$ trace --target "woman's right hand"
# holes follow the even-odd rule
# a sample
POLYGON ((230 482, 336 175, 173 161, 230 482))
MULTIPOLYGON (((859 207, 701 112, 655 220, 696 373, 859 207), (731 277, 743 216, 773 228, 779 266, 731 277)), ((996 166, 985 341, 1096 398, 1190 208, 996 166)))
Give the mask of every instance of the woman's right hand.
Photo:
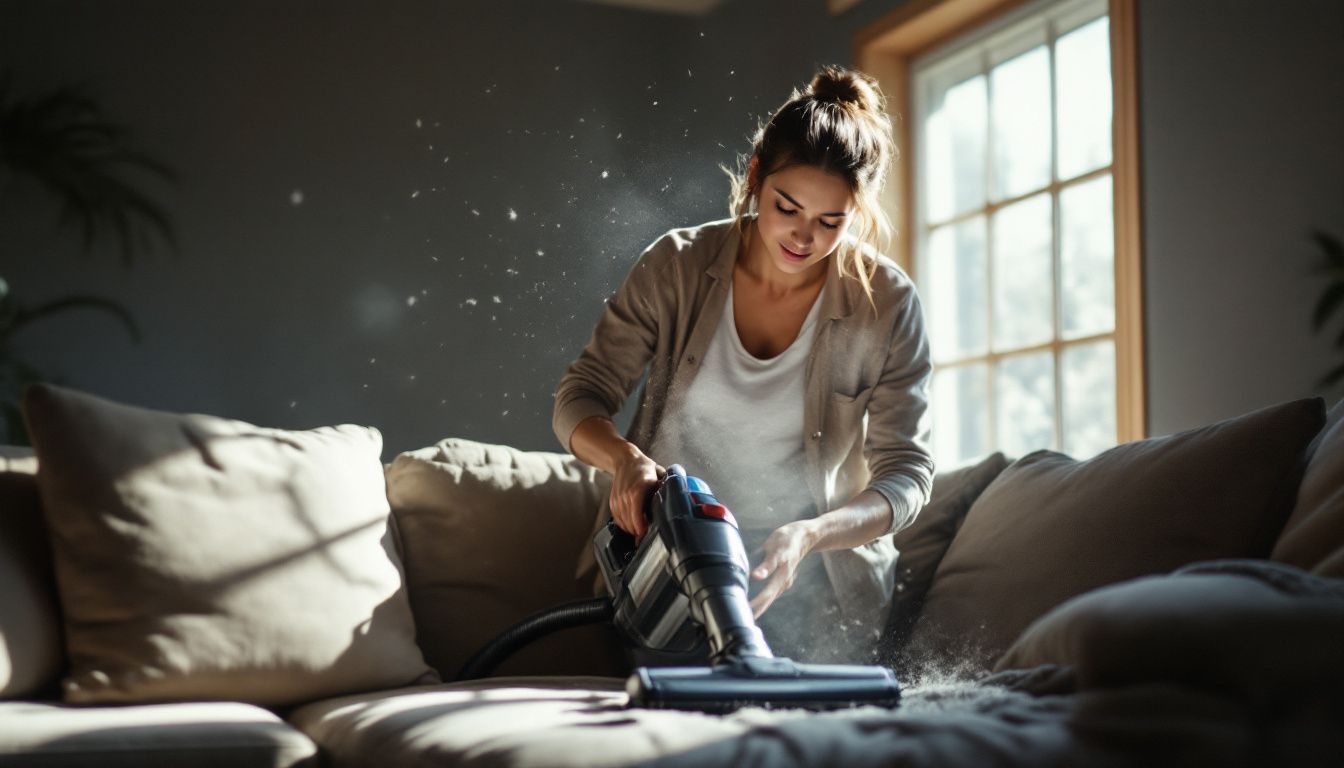
POLYGON ((637 541, 641 541, 647 532, 648 523, 644 513, 644 503, 650 491, 666 474, 665 468, 657 464, 632 445, 631 450, 616 466, 610 493, 610 505, 613 518, 620 528, 635 536, 637 541))

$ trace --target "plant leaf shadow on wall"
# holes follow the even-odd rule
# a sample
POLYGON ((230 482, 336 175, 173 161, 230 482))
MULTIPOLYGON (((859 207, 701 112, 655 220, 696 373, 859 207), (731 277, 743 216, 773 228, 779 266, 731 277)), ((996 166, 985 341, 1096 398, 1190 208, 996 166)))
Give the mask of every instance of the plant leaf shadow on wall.
MULTIPOLYGON (((1323 258, 1315 272, 1324 276, 1326 285, 1313 311, 1312 320, 1312 333, 1320 333, 1339 308, 1344 305, 1344 246, 1339 238, 1321 230, 1314 230, 1311 236, 1323 258)), ((1327 388, 1344 378, 1344 363, 1339 363, 1323 376, 1319 384, 1327 388)), ((1335 336, 1332 346, 1336 352, 1344 352, 1344 329, 1335 336)))
MULTIPOLYGON (((128 129, 107 119, 100 104, 83 87, 63 86, 31 96, 19 96, 12 85, 12 72, 0 72, 0 206, 11 195, 39 194, 59 211, 58 234, 77 228, 83 257, 90 257, 99 241, 110 240, 118 258, 128 270, 138 258, 154 248, 157 241, 176 253, 176 236, 170 216, 142 187, 147 178, 175 182, 175 173, 161 162, 132 146, 128 129)), ((29 443, 18 403, 24 385, 54 378, 16 354, 11 343, 17 333, 39 320, 74 310, 93 310, 114 321, 139 342, 140 329, 129 309, 111 297, 85 294, 69 295, 27 303, 0 274, 0 410, 3 416, 1 442, 22 445, 29 443)), ((0 263, 51 257, 42 253, 13 253, 13 240, 0 231, 0 263)))

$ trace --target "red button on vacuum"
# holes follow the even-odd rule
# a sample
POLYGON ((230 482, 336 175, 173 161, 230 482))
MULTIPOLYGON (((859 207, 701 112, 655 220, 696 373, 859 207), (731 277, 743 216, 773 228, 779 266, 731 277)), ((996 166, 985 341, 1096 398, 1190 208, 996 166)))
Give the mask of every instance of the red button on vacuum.
POLYGON ((703 517, 716 519, 725 521, 736 527, 737 523, 731 512, 724 506, 720 504, 702 504, 698 506, 699 514, 703 517))
POLYGON ((699 508, 703 516, 721 519, 726 519, 730 514, 729 510, 724 506, 720 504, 701 504, 699 508))

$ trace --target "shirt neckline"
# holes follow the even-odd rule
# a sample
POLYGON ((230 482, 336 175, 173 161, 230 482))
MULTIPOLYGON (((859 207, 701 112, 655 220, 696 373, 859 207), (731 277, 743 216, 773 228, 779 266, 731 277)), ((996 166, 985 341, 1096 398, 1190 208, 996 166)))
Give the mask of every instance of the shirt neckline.
POLYGON ((735 349, 753 363, 760 364, 767 364, 775 362, 791 351, 806 335, 815 325, 816 319, 824 291, 820 291, 814 300, 796 337, 786 348, 773 357, 765 358, 757 357, 747 350, 741 340, 736 327, 735 310, 733 299, 733 281, 729 279, 728 284, 726 314, 731 338, 735 349))

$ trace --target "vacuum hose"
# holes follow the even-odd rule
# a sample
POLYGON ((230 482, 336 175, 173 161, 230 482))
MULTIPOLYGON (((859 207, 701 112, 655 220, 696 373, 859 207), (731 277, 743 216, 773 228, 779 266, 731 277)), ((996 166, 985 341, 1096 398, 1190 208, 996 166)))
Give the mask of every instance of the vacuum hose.
POLYGON ((609 621, 613 615, 612 599, 602 597, 573 601, 540 611, 530 615, 502 633, 468 660, 455 679, 461 681, 481 678, 490 675, 498 664, 524 646, 543 636, 562 629, 609 621))

